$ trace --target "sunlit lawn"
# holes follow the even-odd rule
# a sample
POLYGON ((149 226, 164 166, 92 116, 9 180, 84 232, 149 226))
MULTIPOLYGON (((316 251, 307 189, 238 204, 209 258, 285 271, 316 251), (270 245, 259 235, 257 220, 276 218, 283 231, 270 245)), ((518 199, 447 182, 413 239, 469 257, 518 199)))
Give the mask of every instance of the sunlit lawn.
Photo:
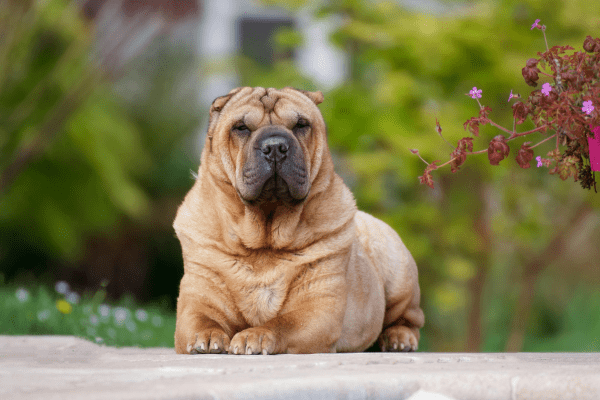
POLYGON ((106 294, 102 289, 92 294, 79 294, 71 290, 66 282, 58 282, 53 289, 43 286, 22 287, 5 285, 0 288, 0 334, 7 335, 75 335, 100 344, 115 346, 172 347, 175 325, 175 314, 159 306, 137 306, 130 297, 115 303, 105 301, 106 294))

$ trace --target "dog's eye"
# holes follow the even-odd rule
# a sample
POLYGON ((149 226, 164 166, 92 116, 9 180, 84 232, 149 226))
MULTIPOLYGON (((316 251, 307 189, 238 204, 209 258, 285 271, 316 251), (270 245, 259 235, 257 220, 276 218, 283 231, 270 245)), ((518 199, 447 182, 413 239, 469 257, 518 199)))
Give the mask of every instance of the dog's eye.
POLYGON ((310 126, 309 122, 305 119, 304 118, 300 118, 297 122, 293 129, 294 132, 298 132, 301 133, 307 130, 310 126))
POLYGON ((231 129, 240 133, 247 133, 250 131, 248 127, 244 124, 240 122, 238 123, 236 123, 231 129))

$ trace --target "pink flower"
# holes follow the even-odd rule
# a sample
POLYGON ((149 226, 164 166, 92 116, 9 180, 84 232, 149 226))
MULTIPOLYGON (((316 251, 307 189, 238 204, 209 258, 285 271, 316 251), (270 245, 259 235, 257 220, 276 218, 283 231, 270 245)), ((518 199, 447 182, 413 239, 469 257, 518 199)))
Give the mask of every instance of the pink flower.
POLYGON ((549 94, 552 90, 552 86, 548 83, 544 83, 542 87, 542 93, 546 96, 550 95, 549 94))
POLYGON ((537 166, 538 168, 542 166, 543 165, 541 160, 541 156, 537 156, 536 158, 537 162, 537 166))
POLYGON ((472 87, 474 88, 469 92, 469 95, 474 99, 481 98, 482 96, 482 91, 480 88, 479 91, 476 87, 472 87))
POLYGON ((509 97, 507 101, 509 101, 514 97, 516 96, 513 95, 512 88, 509 96, 509 97))
POLYGON ((594 109, 594 107, 591 100, 587 101, 584 101, 583 104, 582 111, 589 115, 594 109))
POLYGON ((534 23, 532 25, 530 30, 533 30, 535 28, 539 28, 539 25, 540 19, 536 19, 534 23))

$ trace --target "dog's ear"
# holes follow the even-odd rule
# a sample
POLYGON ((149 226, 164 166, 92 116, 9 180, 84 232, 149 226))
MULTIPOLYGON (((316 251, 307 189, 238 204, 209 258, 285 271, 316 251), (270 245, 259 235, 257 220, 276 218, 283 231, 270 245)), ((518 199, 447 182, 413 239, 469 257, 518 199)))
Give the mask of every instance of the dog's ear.
POLYGON ((290 88, 302 93, 310 99, 317 105, 323 102, 324 98, 324 94, 320 91, 312 92, 304 90, 294 88, 290 88))
POLYGON ((239 87, 232 90, 226 95, 218 97, 214 100, 210 108, 209 115, 209 121, 207 133, 207 136, 210 141, 211 150, 212 152, 212 138, 214 129, 221 111, 228 101, 235 95, 241 91, 245 87, 239 87))

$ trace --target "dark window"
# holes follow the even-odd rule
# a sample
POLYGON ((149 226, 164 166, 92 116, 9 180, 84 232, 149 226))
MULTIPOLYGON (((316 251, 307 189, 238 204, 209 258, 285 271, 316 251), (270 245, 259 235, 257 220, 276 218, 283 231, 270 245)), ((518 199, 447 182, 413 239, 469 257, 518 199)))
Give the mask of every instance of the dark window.
POLYGON ((294 28, 294 24, 291 18, 243 17, 238 20, 237 29, 237 37, 241 52, 245 56, 264 66, 271 66, 276 60, 289 58, 293 58, 293 52, 289 50, 283 51, 278 51, 274 45, 274 34, 281 28, 294 28))

